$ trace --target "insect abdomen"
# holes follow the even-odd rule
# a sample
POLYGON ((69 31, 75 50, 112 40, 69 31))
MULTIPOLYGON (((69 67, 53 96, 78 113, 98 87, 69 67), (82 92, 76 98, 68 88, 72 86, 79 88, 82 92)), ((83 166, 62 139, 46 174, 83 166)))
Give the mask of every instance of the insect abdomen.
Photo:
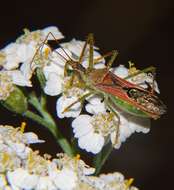
POLYGON ((136 116, 146 118, 150 118, 149 114, 148 114, 145 112, 134 106, 133 106, 127 102, 115 96, 111 95, 109 95, 109 97, 113 103, 114 105, 118 107, 124 111, 136 116))

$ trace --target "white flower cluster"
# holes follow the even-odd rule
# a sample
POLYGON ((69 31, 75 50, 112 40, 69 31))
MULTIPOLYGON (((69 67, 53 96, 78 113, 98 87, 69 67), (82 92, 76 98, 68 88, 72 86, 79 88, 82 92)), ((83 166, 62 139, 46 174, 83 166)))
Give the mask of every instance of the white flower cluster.
POLYGON ((36 134, 29 132, 24 134, 24 122, 20 128, 15 128, 11 126, 6 125, 4 126, 0 125, 0 189, 3 190, 57 190, 136 190, 138 188, 131 186, 133 179, 125 180, 123 175, 117 172, 110 174, 105 175, 101 175, 98 177, 92 176, 95 170, 84 163, 79 157, 79 155, 73 158, 71 158, 64 154, 58 154, 56 159, 51 159, 51 156, 46 154, 43 157, 39 155, 38 151, 33 151, 28 144, 44 142, 41 140, 39 140, 36 134))
MULTIPOLYGON (((7 46, 0 50, 0 76, 2 72, 4 76, 5 74, 8 76, 9 80, 12 80, 12 83, 16 85, 23 86, 31 87, 32 85, 31 78, 34 70, 32 67, 32 60, 38 48, 43 42, 47 36, 47 35, 50 31, 55 37, 55 38, 59 39, 63 38, 63 36, 60 32, 57 27, 52 26, 46 28, 42 30, 38 30, 31 32, 25 28, 24 32, 26 32, 14 42, 7 45, 7 46)), ((48 40, 52 40, 54 38, 49 36, 48 40)), ((2 92, 3 90, 0 83, 0 92, 2 88, 2 92)), ((34 65, 35 69, 36 65, 34 65)), ((6 92, 5 90, 4 95, 6 92)))
MULTIPOLYGON (((147 133, 149 130, 149 119, 144 119, 142 120, 124 113, 120 109, 115 110, 117 117, 112 114, 101 97, 94 95, 89 96, 89 90, 78 80, 67 75, 66 72, 66 62, 71 59, 78 62, 85 42, 73 39, 72 41, 65 43, 60 43, 60 47, 52 51, 50 47, 42 43, 46 40, 51 40, 60 39, 64 37, 57 27, 52 26, 44 29, 31 32, 25 29, 25 33, 14 42, 10 44, 0 51, 0 64, 2 68, 1 72, 6 73, 12 83, 21 86, 32 86, 31 78, 35 69, 39 67, 42 71, 46 80, 44 91, 47 95, 53 96, 62 95, 58 98, 56 106, 57 114, 59 118, 70 117, 76 118, 75 119, 72 124, 74 134, 78 141, 79 147, 95 154, 99 153, 105 144, 110 140, 115 148, 119 148, 122 142, 124 142, 133 132, 140 132, 147 133), (80 115, 85 100, 87 102, 85 109, 91 115, 83 114, 85 115, 80 115), (85 98, 81 98, 83 94, 85 98)), ((131 82, 139 85, 147 89, 147 83, 152 84, 152 77, 146 73, 142 73, 134 77, 127 79, 131 82)), ((132 70, 121 65, 111 69, 111 72, 122 78, 124 78, 128 76, 132 70)), ((96 69, 105 68, 105 58, 97 59, 102 56, 97 52, 98 48, 94 47, 93 58, 100 60, 93 65, 96 69)), ((0 85, 0 98, 3 99, 8 96, 12 89, 8 90, 11 83, 9 82, 5 87, 0 85)), ((89 47, 88 45, 82 59, 82 65, 86 68, 88 67, 89 57, 89 47)), ((158 93, 159 91, 156 81, 155 84, 155 89, 158 93)))

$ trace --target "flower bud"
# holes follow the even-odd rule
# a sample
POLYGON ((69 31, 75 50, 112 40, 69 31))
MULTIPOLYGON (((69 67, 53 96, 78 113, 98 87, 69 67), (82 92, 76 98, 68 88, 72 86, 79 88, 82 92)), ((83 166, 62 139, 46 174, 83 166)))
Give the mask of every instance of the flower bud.
POLYGON ((42 89, 44 89, 45 85, 46 85, 46 81, 45 77, 41 68, 37 68, 36 70, 36 74, 39 82, 42 89))
POLYGON ((14 88, 12 92, 11 91, 9 95, 6 99, 1 101, 1 103, 4 107, 13 112, 20 114, 24 113, 27 109, 27 99, 21 90, 16 86, 14 86, 14 88))

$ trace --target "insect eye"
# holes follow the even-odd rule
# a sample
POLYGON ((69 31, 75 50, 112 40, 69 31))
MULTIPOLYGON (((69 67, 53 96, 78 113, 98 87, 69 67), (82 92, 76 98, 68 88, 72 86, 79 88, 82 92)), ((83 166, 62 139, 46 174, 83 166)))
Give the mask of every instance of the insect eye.
POLYGON ((133 88, 129 89, 127 93, 129 97, 137 97, 138 93, 139 92, 135 89, 131 89, 133 88))

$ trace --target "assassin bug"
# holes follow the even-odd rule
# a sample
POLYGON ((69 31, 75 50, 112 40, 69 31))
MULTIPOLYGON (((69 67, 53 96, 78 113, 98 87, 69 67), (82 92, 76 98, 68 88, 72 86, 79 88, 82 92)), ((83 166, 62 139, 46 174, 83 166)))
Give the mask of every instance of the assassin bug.
MULTIPOLYGON (((151 118, 156 119, 166 112, 166 107, 160 99, 154 94, 153 85, 151 89, 147 90, 122 78, 119 77, 111 72, 110 69, 118 53, 115 51, 110 52, 96 59, 93 58, 94 46, 94 39, 92 34, 89 34, 81 52, 80 56, 78 60, 73 60, 67 53, 62 47, 62 49, 67 56, 68 60, 58 52, 54 51, 66 61, 65 68, 65 75, 70 65, 72 67, 72 71, 71 75, 72 79, 72 84, 75 77, 77 78, 84 88, 89 90, 89 93, 82 96, 76 101, 74 102, 65 109, 64 112, 71 108, 75 104, 80 101, 84 100, 84 99, 92 94, 96 94, 102 96, 108 108, 118 117, 116 113, 116 108, 118 107, 123 110, 133 115, 144 118, 151 118), (94 64, 98 62, 104 58, 109 56, 111 57, 106 66, 106 68, 100 69, 95 69, 94 64), (82 64, 83 59, 88 46, 89 46, 89 64, 86 69, 82 64)), ((155 67, 149 67, 132 75, 127 77, 128 78, 133 77, 142 73, 147 72, 155 72, 155 67)), ((51 35, 57 43, 57 40, 52 33, 49 33, 48 36, 51 35)), ((42 43, 49 46, 47 43, 47 39, 42 43)))

